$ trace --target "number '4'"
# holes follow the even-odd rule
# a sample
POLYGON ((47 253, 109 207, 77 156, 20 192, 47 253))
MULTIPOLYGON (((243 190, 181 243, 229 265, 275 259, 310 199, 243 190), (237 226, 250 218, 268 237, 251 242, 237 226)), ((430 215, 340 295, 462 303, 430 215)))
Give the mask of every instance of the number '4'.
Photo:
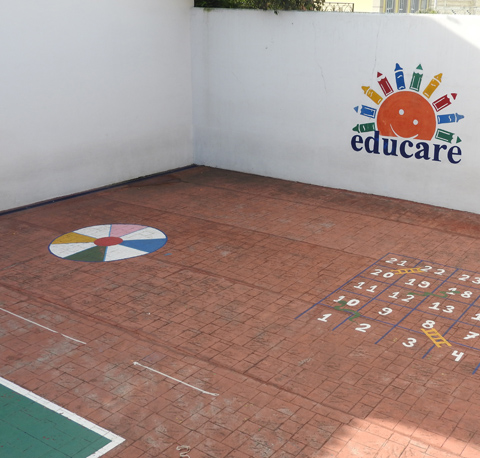
POLYGON ((455 361, 460 361, 461 357, 462 358, 464 354, 463 352, 454 351, 452 354, 452 356, 455 356, 455 361))

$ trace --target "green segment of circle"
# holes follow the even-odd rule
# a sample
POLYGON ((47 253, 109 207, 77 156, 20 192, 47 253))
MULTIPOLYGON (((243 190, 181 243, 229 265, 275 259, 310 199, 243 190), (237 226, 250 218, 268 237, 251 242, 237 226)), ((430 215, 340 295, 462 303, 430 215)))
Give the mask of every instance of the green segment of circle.
POLYGON ((96 246, 77 253, 64 258, 67 259, 77 261, 100 262, 104 260, 105 256, 106 249, 107 247, 96 246))

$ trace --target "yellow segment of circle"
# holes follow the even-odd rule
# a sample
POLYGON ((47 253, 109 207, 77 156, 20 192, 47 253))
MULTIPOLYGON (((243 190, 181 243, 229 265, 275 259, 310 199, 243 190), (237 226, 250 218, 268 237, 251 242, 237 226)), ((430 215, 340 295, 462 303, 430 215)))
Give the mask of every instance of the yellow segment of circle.
POLYGON ((95 242, 96 238, 80 234, 74 232, 70 232, 59 237, 52 242, 52 244, 78 243, 95 242))

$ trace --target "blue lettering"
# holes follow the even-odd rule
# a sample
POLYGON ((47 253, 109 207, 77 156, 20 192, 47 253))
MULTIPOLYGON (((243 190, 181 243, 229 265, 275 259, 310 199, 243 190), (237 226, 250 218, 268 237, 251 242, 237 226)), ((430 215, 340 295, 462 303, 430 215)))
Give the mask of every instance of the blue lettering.
POLYGON ((409 145, 411 148, 413 145, 412 141, 406 140, 400 144, 400 153, 403 157, 408 158, 412 157, 413 155, 414 154, 407 155, 405 149, 406 144, 410 144, 409 145))
POLYGON ((434 147, 434 156, 433 161, 436 161, 441 162, 441 160, 439 158, 439 154, 442 149, 447 149, 447 146, 445 145, 441 145, 435 144, 434 147))
POLYGON ((458 160, 454 160, 452 156, 459 156, 462 154, 461 149, 457 146, 453 146, 448 150, 447 157, 450 163, 454 164, 458 164, 461 160, 460 157, 458 160))
POLYGON ((388 151, 388 147, 389 139, 387 138, 388 139, 383 139, 383 151, 384 155, 388 155, 397 156, 396 151, 397 144, 397 140, 395 139, 391 139, 392 146, 392 150, 390 151, 388 151))
POLYGON ((365 150, 369 153, 380 154, 379 149, 379 131, 375 131, 374 137, 368 137, 365 141, 365 150), (371 144, 373 140, 373 147, 371 147, 371 144))
POLYGON ((449 162, 453 164, 457 164, 461 162, 461 158, 462 152, 459 146, 451 146, 449 150, 447 145, 439 144, 430 144, 426 142, 418 142, 414 143, 407 139, 398 144, 397 139, 389 138, 380 138, 379 131, 375 131, 374 135, 364 138, 360 135, 354 135, 351 139, 351 146, 354 151, 361 151, 365 148, 366 153, 380 154, 380 141, 383 140, 382 151, 385 156, 398 156, 397 149, 401 156, 408 159, 414 156, 416 159, 433 160, 431 161, 441 162, 440 156, 441 150, 446 150, 446 155, 449 162), (430 156, 430 146, 432 146, 433 157, 430 156), (417 151, 410 151, 414 146, 417 151))
POLYGON ((358 147, 357 145, 361 145, 363 144, 363 140, 362 136, 358 135, 356 135, 352 137, 351 141, 351 145, 354 151, 360 151, 363 149, 362 146, 358 147))
POLYGON ((419 142, 416 146, 417 150, 418 150, 415 154, 415 158, 418 159, 422 159, 429 160, 429 146, 427 143, 423 142, 419 142))

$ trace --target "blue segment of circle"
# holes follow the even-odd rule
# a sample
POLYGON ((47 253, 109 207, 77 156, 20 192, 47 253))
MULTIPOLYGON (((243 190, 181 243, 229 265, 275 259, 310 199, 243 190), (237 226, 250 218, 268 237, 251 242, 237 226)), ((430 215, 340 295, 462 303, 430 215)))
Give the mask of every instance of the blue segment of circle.
POLYGON ((134 240, 128 240, 124 241, 119 245, 131 248, 150 253, 155 251, 159 249, 164 246, 167 240, 165 237, 161 239, 156 239, 134 240))

